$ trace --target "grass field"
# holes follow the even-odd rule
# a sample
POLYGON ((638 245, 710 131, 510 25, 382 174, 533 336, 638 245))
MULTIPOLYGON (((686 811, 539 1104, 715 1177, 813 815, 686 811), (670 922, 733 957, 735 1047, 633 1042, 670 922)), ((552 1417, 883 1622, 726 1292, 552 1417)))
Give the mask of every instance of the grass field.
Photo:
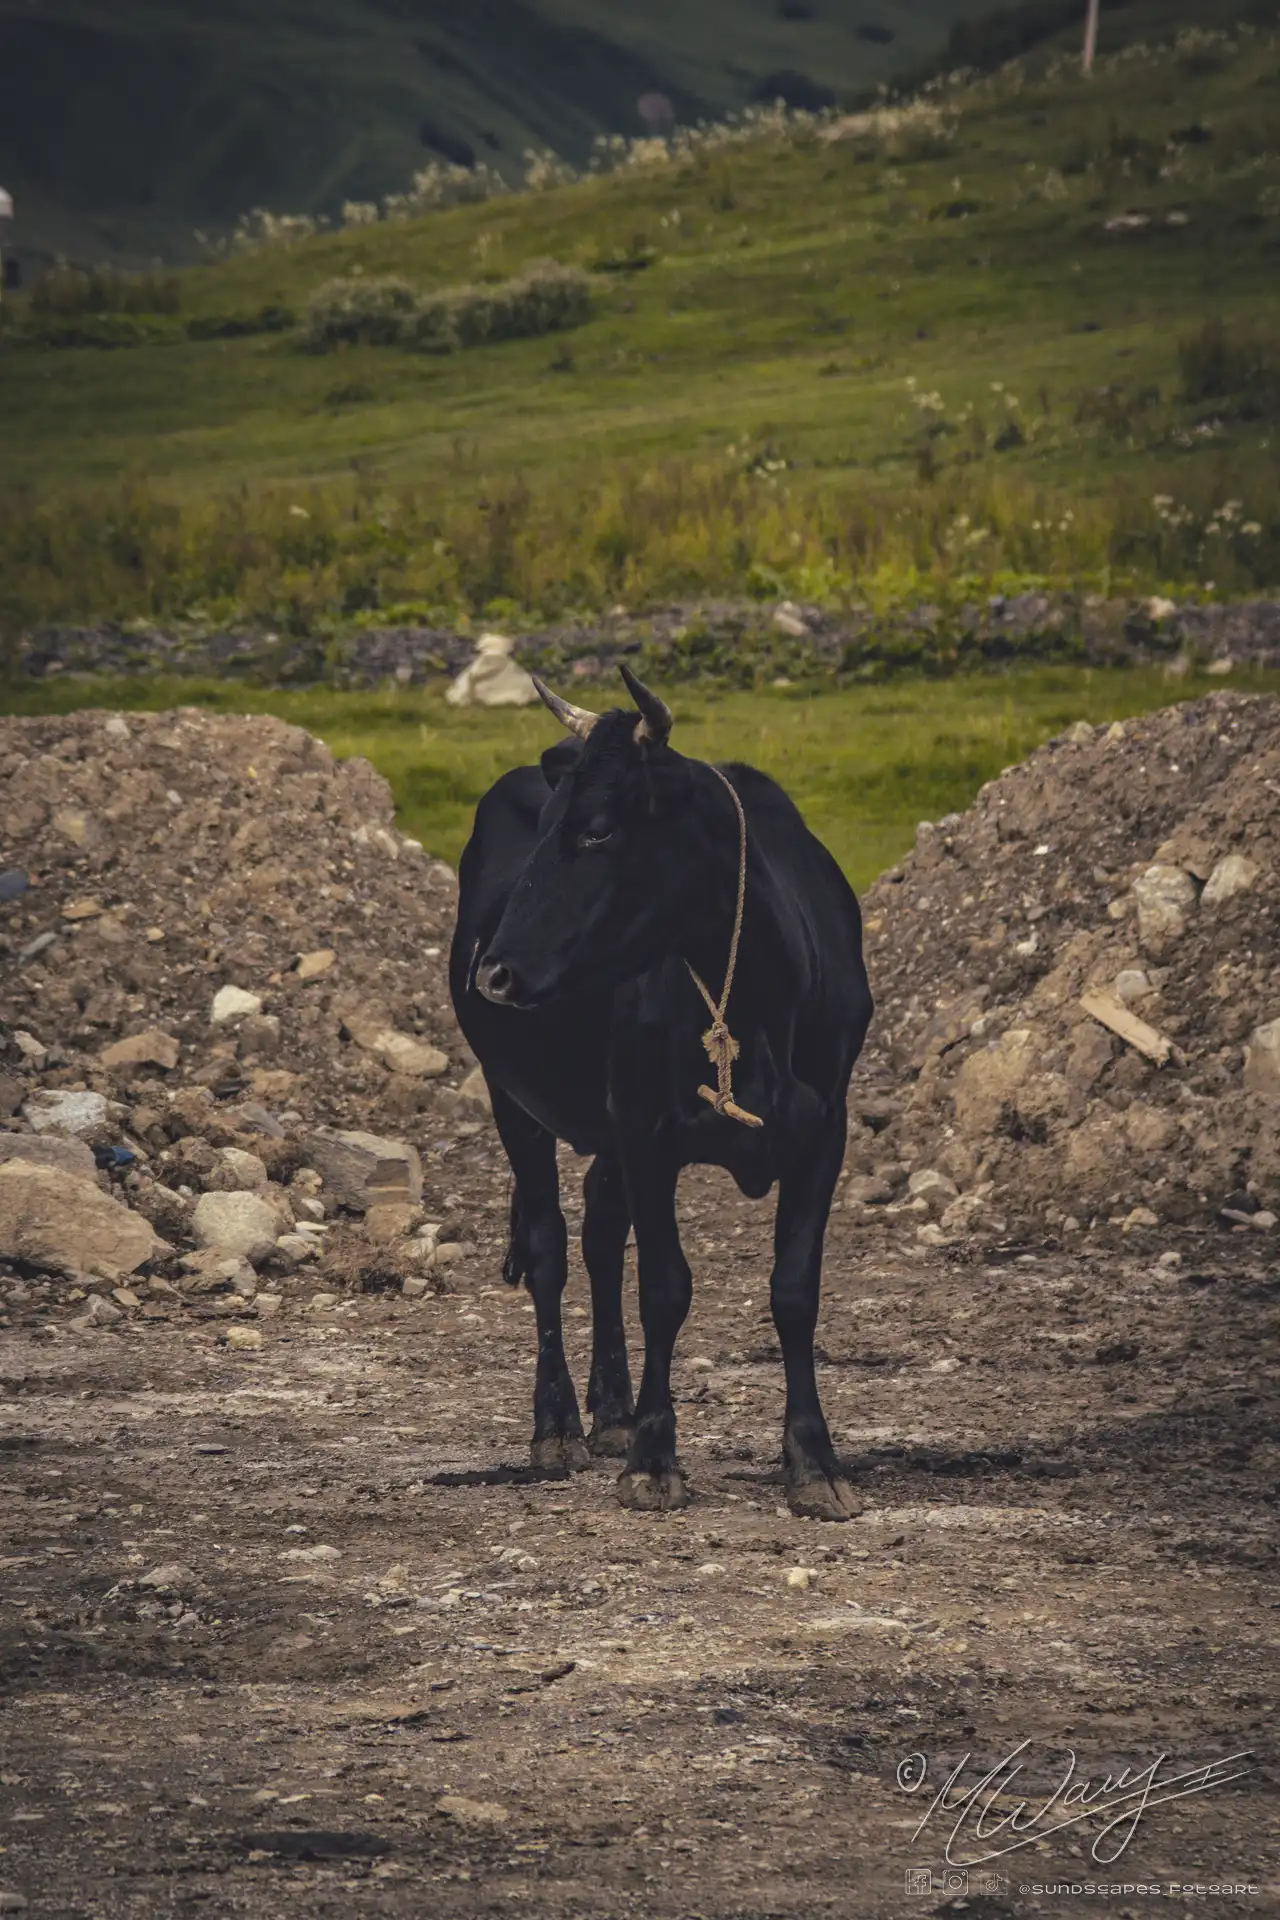
MULTIPOLYGON (((1075 720, 1108 721, 1202 693, 1224 682, 1191 676, 1175 682, 1153 671, 1039 669, 803 696, 779 691, 710 693, 681 687, 667 692, 678 720, 674 744, 697 758, 747 760, 780 779, 856 885, 862 887, 910 848, 917 821, 966 807, 982 784, 1075 720)), ((469 832, 474 803, 507 767, 531 760, 556 737, 556 725, 541 708, 515 711, 453 710, 439 694, 390 691, 366 695, 248 690, 217 683, 104 681, 38 683, 13 692, 1 704, 19 713, 62 712, 86 706, 154 709, 198 703, 226 711, 270 711, 320 734, 339 757, 363 754, 388 778, 396 797, 401 825, 431 850, 454 863, 469 832)), ((1280 674, 1235 674, 1230 685, 1280 691, 1280 674)))
POLYGON ((871 588, 911 595, 953 578, 1002 584, 1006 578, 1227 594, 1266 589, 1280 579, 1280 363, 1273 292, 1280 255, 1280 39, 1258 31, 1127 52, 1083 82, 1074 62, 1028 64, 944 97, 939 113, 902 124, 880 115, 829 141, 802 130, 553 190, 322 237, 181 275, 181 318, 214 323, 276 304, 296 310, 329 278, 397 273, 422 290, 515 274, 532 259, 648 265, 597 274, 593 318, 574 332, 435 355, 375 345, 307 354, 290 334, 163 342, 112 351, 6 344, 0 352, 0 623, 116 617, 235 619, 306 626, 408 604, 420 614, 548 612, 710 593, 789 592, 836 602, 871 588), (1217 320, 1228 350, 1206 376, 1195 345, 1217 320))

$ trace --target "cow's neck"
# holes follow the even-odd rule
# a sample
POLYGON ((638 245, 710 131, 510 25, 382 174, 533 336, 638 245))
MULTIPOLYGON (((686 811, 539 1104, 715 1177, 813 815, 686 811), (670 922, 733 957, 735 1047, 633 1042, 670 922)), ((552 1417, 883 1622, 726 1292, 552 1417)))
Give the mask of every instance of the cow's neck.
MULTIPOLYGON (((740 831, 736 812, 720 776, 704 765, 699 770, 684 858, 694 860, 699 870, 692 911, 684 931, 678 955, 696 970, 717 1002, 724 989, 739 888, 740 831)), ((741 1020, 758 997, 761 982, 776 943, 772 904, 765 896, 759 863, 752 859, 749 819, 747 827, 747 875, 744 900, 744 925, 730 1003, 729 1025, 732 1029, 735 1009, 741 1020)))

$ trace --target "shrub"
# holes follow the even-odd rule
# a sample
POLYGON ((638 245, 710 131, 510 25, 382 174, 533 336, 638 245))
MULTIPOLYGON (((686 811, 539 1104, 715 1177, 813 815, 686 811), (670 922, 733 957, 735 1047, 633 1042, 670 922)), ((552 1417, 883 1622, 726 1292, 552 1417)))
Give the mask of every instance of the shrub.
POLYGON ((173 314, 179 311, 181 300, 180 286, 176 277, 151 274, 129 275, 108 267, 85 270, 62 263, 38 281, 31 295, 30 312, 43 317, 69 318, 88 314, 173 314))
POLYGON ((405 346, 428 352, 442 352, 520 337, 532 337, 582 323, 589 315, 591 281, 583 270, 550 262, 535 264, 515 278, 493 284, 465 285, 419 296, 403 279, 334 279, 318 290, 309 303, 304 337, 308 345, 319 350, 345 342, 405 346))
POLYGON ((339 277, 329 280, 310 296, 303 328, 304 344, 320 351, 341 344, 389 345, 398 343, 417 307, 417 295, 409 283, 396 276, 369 278, 339 277))

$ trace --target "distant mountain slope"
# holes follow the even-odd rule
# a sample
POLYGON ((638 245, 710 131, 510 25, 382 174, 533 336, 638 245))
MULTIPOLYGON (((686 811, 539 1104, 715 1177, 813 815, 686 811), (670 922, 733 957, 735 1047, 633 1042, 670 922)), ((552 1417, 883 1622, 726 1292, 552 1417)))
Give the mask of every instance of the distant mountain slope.
POLYGON ((193 226, 223 227, 253 204, 289 211, 332 212, 344 198, 374 198, 399 188, 430 158, 483 159, 515 177, 526 146, 547 146, 581 162, 596 132, 642 132, 636 101, 645 93, 665 93, 681 118, 722 113, 776 86, 804 95, 806 84, 847 99, 936 52, 963 6, 954 0, 266 0, 0 0, 0 180, 18 199, 19 237, 28 250, 87 259, 189 255, 193 226))

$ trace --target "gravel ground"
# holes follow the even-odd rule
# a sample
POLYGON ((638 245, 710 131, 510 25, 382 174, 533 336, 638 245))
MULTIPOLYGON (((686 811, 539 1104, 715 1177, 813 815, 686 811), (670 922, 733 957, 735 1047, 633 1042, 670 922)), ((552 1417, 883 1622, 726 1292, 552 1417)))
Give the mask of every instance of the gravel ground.
MULTIPOLYGON (((221 1321, 176 1304, 106 1331, 68 1325, 66 1308, 11 1308, 0 1375, 3 1726, 0 1909, 62 1916, 535 1914, 539 1916, 1004 1915, 1148 1911, 1146 1902, 1021 1890, 1095 1878, 1099 1816, 971 1870, 967 1908, 949 1890, 942 1814, 914 1839, 925 1802, 897 1786, 898 1766, 925 1754, 930 1791, 969 1752, 966 1786, 1026 1741, 1027 1780, 1046 1795, 1073 1749, 1082 1776, 1153 1764, 1178 1772, 1250 1748, 1242 1779, 1147 1811, 1109 1879, 1243 1883, 1261 1892, 1165 1904, 1160 1911, 1265 1914, 1280 1902, 1275 1836, 1274 1277, 1254 1251, 1181 1229, 1154 1259, 1005 1246, 979 1257, 903 1249, 836 1215, 821 1336, 832 1426, 873 1506, 840 1530, 789 1517, 776 1467, 781 1391, 766 1303, 768 1216, 706 1174, 686 1183, 697 1295, 677 1365, 678 1408, 696 1504, 666 1519, 622 1512, 603 1465, 571 1480, 530 1481, 525 1464, 533 1349, 528 1304, 499 1285, 488 1247, 450 1268, 450 1292, 411 1303, 383 1294, 285 1308, 256 1352, 228 1351, 221 1321), (937 1876, 928 1897, 905 1890, 922 1867, 937 1876)), ((496 1241, 498 1186, 484 1134, 449 1150, 427 1175, 492 1197, 476 1235, 496 1241)), ((578 1270, 568 1316, 570 1363, 584 1373, 588 1331, 578 1270)), ((961 1865, 986 1851, 962 1825, 950 1853, 961 1865)))

